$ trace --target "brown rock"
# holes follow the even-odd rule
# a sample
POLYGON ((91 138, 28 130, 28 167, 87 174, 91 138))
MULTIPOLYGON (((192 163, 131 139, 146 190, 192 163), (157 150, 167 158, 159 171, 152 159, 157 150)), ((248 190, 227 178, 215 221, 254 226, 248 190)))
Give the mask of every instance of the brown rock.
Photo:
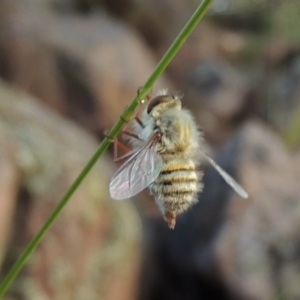
POLYGON ((300 290, 297 282, 300 275, 297 265, 298 256, 297 252, 300 244, 298 227, 300 207, 300 187, 298 182, 299 166, 285 148, 277 136, 261 125, 253 123, 247 125, 243 131, 244 138, 240 172, 244 185, 251 197, 246 202, 239 199, 233 199, 228 208, 227 220, 223 227, 216 247, 217 259, 225 281, 233 292, 238 295, 236 299, 277 299, 279 295, 285 299, 296 299, 300 297, 300 290))
MULTIPOLYGON (((59 14, 44 3, 30 5, 31 1, 4 2, 0 8, 4 12, 0 17, 0 53, 3 77, 34 95, 38 97, 61 113, 69 116, 95 132, 102 132, 113 124, 130 101, 137 93, 138 89, 145 81, 151 73, 155 65, 154 58, 142 42, 140 37, 133 29, 118 21, 112 19, 103 13, 92 14, 83 16, 59 14)), ((164 79, 160 79, 156 85, 155 89, 171 85, 164 79)))
MULTIPOLYGON (((129 299, 135 299, 135 285, 139 260, 140 223, 135 211, 129 202, 116 203, 111 200, 108 194, 108 180, 112 170, 105 154, 99 161, 74 195, 34 253, 14 284, 10 294, 27 299, 129 299)), ((97 147, 97 143, 83 130, 59 117, 31 98, 13 90, 1 82, 0 87, 0 132, 1 156, 0 160, 1 224, 1 251, 5 259, 2 270, 4 276, 24 247, 39 230, 58 202, 75 179, 97 147)))
POLYGON ((234 68, 224 61, 215 59, 197 64, 194 68, 191 69, 189 76, 189 80, 192 86, 202 95, 203 101, 208 111, 221 121, 229 123, 240 114, 244 106, 245 106, 246 96, 249 90, 249 87, 245 76, 234 68))
POLYGON ((150 46, 156 49, 166 43, 170 43, 180 31, 188 19, 192 14, 196 6, 190 1, 183 2, 179 0, 174 0, 171 2, 167 0, 146 0, 144 1, 136 1, 132 4, 133 8, 126 16, 127 20, 135 26, 144 36, 150 46))

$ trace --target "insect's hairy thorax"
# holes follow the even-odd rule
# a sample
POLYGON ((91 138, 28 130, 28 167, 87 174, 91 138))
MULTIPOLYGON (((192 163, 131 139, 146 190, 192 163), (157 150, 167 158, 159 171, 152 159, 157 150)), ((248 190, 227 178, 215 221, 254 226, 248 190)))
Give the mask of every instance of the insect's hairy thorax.
POLYGON ((169 110, 161 114, 161 116, 154 121, 153 126, 153 130, 161 135, 158 144, 157 151, 161 154, 167 154, 188 152, 193 145, 193 138, 196 139, 197 137, 193 135, 193 121, 184 111, 175 110, 169 110))

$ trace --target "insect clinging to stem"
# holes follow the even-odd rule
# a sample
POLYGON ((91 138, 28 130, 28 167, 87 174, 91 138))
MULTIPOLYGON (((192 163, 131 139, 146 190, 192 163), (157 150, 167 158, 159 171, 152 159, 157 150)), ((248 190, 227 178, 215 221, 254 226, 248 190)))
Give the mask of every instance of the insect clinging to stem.
POLYGON ((176 217, 185 211, 192 205, 197 202, 197 194, 204 187, 201 181, 203 173, 197 170, 200 160, 199 151, 218 172, 231 187, 243 198, 249 197, 242 187, 213 160, 201 147, 202 135, 191 113, 182 107, 181 96, 168 94, 166 91, 162 91, 150 101, 140 118, 136 116, 133 123, 133 133, 123 131, 134 150, 124 156, 127 160, 112 177, 109 188, 111 197, 117 200, 125 199, 135 195, 149 186, 150 193, 154 198, 169 227, 173 229, 176 223, 176 217))

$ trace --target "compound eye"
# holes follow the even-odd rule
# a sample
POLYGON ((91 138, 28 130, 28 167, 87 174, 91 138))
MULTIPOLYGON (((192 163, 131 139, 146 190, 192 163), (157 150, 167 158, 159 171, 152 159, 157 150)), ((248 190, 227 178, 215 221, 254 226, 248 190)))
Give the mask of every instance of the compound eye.
POLYGON ((148 105, 147 109, 147 113, 150 114, 150 113, 153 109, 156 106, 162 103, 167 102, 170 97, 171 96, 165 95, 161 95, 163 96, 158 96, 152 99, 148 105))

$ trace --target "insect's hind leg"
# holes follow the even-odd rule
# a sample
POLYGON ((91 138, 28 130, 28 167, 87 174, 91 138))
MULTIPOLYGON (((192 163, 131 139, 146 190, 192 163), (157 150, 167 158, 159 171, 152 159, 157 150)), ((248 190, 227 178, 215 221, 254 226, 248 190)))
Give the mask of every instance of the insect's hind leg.
MULTIPOLYGON (((121 142, 119 141, 117 137, 113 138, 107 135, 109 134, 105 133, 105 136, 111 140, 112 141, 113 141, 114 148, 113 152, 114 162, 120 162, 124 161, 128 158, 133 154, 133 151, 128 147, 121 142), (120 148, 125 152, 126 152, 125 154, 119 157, 118 154, 118 148, 120 148)), ((139 140, 142 141, 138 136, 134 134, 129 132, 130 131, 123 130, 122 133, 123 134, 130 136, 139 140)))
POLYGON ((108 135, 108 131, 105 131, 104 134, 104 136, 110 140, 113 144, 114 147, 113 152, 114 161, 117 162, 118 162, 121 157, 118 157, 118 148, 121 148, 124 152, 128 152, 125 155, 129 153, 131 150, 131 149, 119 141, 117 137, 114 137, 114 138, 108 135))
POLYGON ((114 157, 114 161, 117 162, 121 161, 124 156, 131 152, 131 149, 119 141, 118 138, 115 138, 114 141, 114 149, 113 153, 114 157), (118 148, 121 148, 123 151, 128 152, 126 154, 119 157, 118 156, 118 148))

